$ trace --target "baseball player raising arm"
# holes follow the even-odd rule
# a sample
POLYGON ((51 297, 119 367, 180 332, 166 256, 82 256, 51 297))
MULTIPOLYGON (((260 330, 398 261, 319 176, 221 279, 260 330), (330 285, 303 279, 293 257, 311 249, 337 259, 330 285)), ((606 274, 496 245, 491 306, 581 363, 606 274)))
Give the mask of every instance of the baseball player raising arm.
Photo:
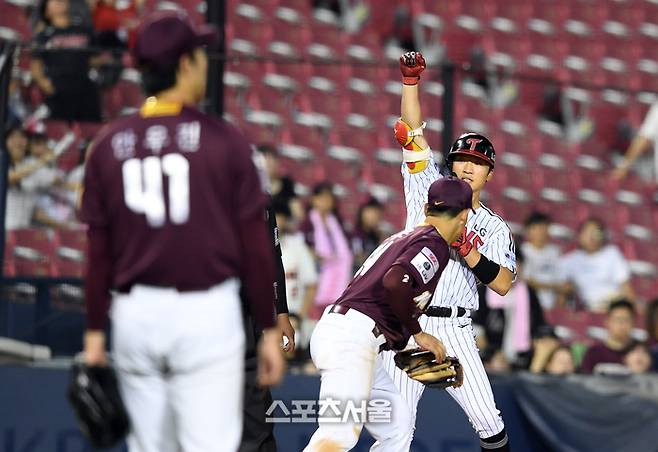
MULTIPOLYGON (((329 405, 331 400, 338 402, 338 409, 344 413, 350 403, 357 407, 370 400, 373 383, 385 393, 392 405, 392 417, 406 426, 411 426, 411 417, 405 401, 401 397, 377 356, 383 350, 401 350, 412 335, 419 346, 433 353, 437 362, 443 362, 446 355, 444 345, 433 336, 422 331, 417 318, 427 305, 449 258, 449 243, 457 238, 462 229, 472 202, 472 190, 467 184, 454 178, 448 178, 435 182, 426 192, 425 219, 416 228, 396 234, 387 239, 370 255, 336 303, 326 308, 312 335, 311 342, 311 356, 321 374, 319 426, 304 451, 348 451, 356 444, 365 420, 346 416, 339 423, 327 415, 336 414, 327 409, 323 416, 323 405, 329 405)), ((411 440, 406 427, 391 433, 388 423, 369 423, 365 426, 380 443, 386 439, 389 451, 408 450, 411 440)), ((372 450, 384 450, 375 445, 372 450)))
POLYGON ((245 342, 239 294, 241 284, 245 286, 253 319, 265 330, 259 348, 259 377, 262 385, 276 384, 285 370, 280 345, 281 334, 275 326, 272 284, 275 278, 272 248, 263 214, 267 199, 261 188, 246 139, 231 126, 194 108, 204 97, 207 78, 207 57, 203 47, 217 39, 214 28, 195 28, 182 12, 154 14, 140 26, 133 51, 148 99, 137 114, 114 121, 100 132, 87 160, 81 218, 88 224, 89 252, 86 292, 87 330, 84 340, 85 361, 90 365, 105 364, 104 331, 110 303, 110 289, 117 291, 112 303, 113 349, 120 387, 133 428, 127 442, 131 452, 221 452, 237 450, 241 432, 245 342))
MULTIPOLYGON (((469 184, 473 192, 473 211, 469 212, 466 225, 459 239, 453 243, 450 259, 435 292, 430 306, 420 320, 423 330, 439 338, 445 345, 449 355, 457 357, 464 369, 464 381, 462 387, 446 389, 465 412, 480 438, 482 451, 508 451, 509 447, 503 421, 495 404, 489 381, 476 348, 469 312, 478 309, 477 282, 487 285, 502 296, 510 289, 516 270, 514 244, 510 230, 503 220, 480 202, 480 192, 494 174, 495 149, 486 137, 475 133, 465 133, 454 142, 446 158, 449 170, 458 178, 469 184)), ((422 196, 427 187, 442 176, 422 132, 424 126, 420 107, 418 84, 426 63, 419 52, 407 52, 399 59, 403 80, 401 111, 402 115, 395 128, 396 137, 403 147, 403 163, 402 168, 407 215, 406 228, 410 228, 422 221, 422 196)), ((411 379, 396 367, 391 352, 382 356, 386 367, 400 391, 407 401, 415 418, 416 408, 424 389, 423 385, 411 379)))

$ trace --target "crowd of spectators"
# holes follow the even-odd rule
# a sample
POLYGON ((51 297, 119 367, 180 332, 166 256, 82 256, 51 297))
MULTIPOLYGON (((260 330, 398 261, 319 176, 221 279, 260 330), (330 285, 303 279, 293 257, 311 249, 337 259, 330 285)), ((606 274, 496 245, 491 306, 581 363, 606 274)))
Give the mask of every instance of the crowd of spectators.
MULTIPOLYGON (((581 226, 570 250, 562 250, 552 241, 549 233, 552 221, 546 213, 532 212, 527 219, 523 231, 517 238, 517 278, 509 292, 503 297, 482 286, 479 312, 475 316, 478 346, 489 371, 527 370, 531 372, 564 375, 573 373, 614 372, 642 373, 658 369, 658 300, 645 307, 637 305, 629 280, 629 265, 618 248, 607 240, 604 223, 595 218, 586 219, 581 226), (551 313, 563 310, 605 315, 605 329, 599 328, 594 335, 573 339, 550 323, 551 313), (638 323, 638 317, 646 318, 648 339, 640 342, 638 332, 645 326, 638 323)), ((299 349, 294 359, 303 362, 308 356, 307 346, 313 327, 324 307, 335 299, 347 285, 352 274, 385 237, 382 228, 383 205, 375 198, 364 199, 355 219, 342 219, 339 200, 332 190, 332 184, 326 181, 313 186, 308 197, 298 196, 294 179, 281 168, 276 147, 261 145, 260 150, 265 155, 280 232, 290 310, 297 327, 299 349)))

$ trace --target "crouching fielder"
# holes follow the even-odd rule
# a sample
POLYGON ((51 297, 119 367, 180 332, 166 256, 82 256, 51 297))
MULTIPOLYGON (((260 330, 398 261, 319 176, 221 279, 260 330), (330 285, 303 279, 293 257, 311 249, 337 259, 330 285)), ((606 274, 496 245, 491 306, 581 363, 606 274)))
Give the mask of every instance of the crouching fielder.
POLYGON ((432 335, 422 332, 417 319, 430 300, 449 258, 449 244, 457 238, 463 229, 472 200, 472 191, 469 185, 455 178, 446 178, 435 182, 426 191, 425 220, 413 229, 391 236, 370 255, 336 303, 327 307, 311 338, 311 355, 314 363, 321 373, 320 406, 327 400, 338 401, 342 410, 350 404, 360 406, 376 395, 372 393, 373 383, 380 389, 376 394, 388 397, 392 407, 392 414, 400 428, 391 430, 390 424, 365 423, 365 419, 343 418, 347 422, 337 423, 320 409, 318 428, 304 452, 347 451, 356 445, 364 423, 369 431, 378 442, 372 450, 402 451, 409 448, 413 424, 407 406, 377 357, 382 350, 399 350, 405 348, 412 334, 419 346, 434 353, 438 362, 445 359, 445 346, 432 335))

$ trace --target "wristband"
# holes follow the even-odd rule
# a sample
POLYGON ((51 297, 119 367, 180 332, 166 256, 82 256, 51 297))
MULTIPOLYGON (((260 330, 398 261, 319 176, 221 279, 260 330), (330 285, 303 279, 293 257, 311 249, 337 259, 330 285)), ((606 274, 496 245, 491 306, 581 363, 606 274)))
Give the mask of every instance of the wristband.
POLYGON ((418 84, 420 78, 419 76, 409 77, 405 77, 407 76, 403 77, 403 84, 406 85, 413 85, 411 86, 418 84))
POLYGON ((487 285, 493 281, 497 276, 500 271, 500 265, 496 263, 491 261, 482 254, 478 262, 472 269, 474 274, 483 284, 487 285))

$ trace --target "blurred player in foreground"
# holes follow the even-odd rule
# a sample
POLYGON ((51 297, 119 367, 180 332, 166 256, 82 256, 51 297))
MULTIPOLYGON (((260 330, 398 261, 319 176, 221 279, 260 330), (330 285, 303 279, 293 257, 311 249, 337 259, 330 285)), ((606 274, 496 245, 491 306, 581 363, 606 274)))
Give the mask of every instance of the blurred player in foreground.
MULTIPOLYGON (((445 359, 445 346, 432 335, 422 332, 417 319, 428 303, 449 258, 449 243, 457 239, 463 228, 471 205, 472 191, 469 185, 452 177, 435 182, 426 193, 425 220, 415 228, 389 237, 369 256, 336 303, 327 307, 311 337, 311 354, 314 363, 321 373, 320 404, 330 399, 341 401, 340 409, 344 410, 348 402, 358 405, 385 394, 392 405, 392 419, 409 421, 400 431, 401 435, 390 431, 388 423, 367 423, 366 427, 377 441, 387 440, 388 448, 382 449, 376 443, 371 450, 403 451, 409 448, 411 437, 408 433, 411 421, 406 405, 377 357, 382 350, 402 350, 412 335, 420 347, 433 352, 438 362, 445 359), (371 393, 374 384, 380 389, 377 393, 371 393)), ((347 451, 356 445, 364 422, 353 419, 337 423, 323 416, 320 411, 318 428, 304 451, 347 451)))
MULTIPOLYGON (((486 451, 509 451, 509 445, 502 418, 496 406, 490 384, 476 346, 470 312, 478 309, 478 281, 501 295, 506 295, 514 279, 516 270, 514 242, 509 228, 503 220, 480 202, 480 192, 493 176, 495 153, 493 146, 486 137, 475 133, 465 133, 455 141, 446 157, 448 170, 471 187, 473 192, 473 211, 469 213, 465 228, 459 239, 453 243, 449 261, 435 292, 433 300, 421 320, 422 329, 439 338, 446 346, 448 355, 458 358, 464 370, 464 381, 462 387, 446 389, 466 414, 480 438, 481 450, 486 451)), ((420 105, 418 84, 426 62, 419 52, 407 52, 399 59, 403 80, 401 118, 395 126, 396 137, 403 147, 403 163, 402 168, 407 214, 406 230, 412 228, 423 220, 424 193, 433 182, 442 178, 429 146, 423 135, 423 123, 420 105)), ((383 357, 386 368, 409 405, 415 422, 416 408, 425 388, 423 384, 411 379, 395 365, 393 353, 385 353, 383 357)))
POLYGON ((143 87, 148 98, 137 114, 116 120, 100 132, 87 160, 81 217, 89 226, 89 256, 86 292, 88 325, 84 340, 84 354, 87 365, 106 365, 104 329, 110 303, 110 288, 118 291, 112 303, 113 349, 121 390, 133 427, 127 443, 131 452, 162 452, 183 450, 187 452, 236 451, 241 433, 245 341, 239 294, 241 283, 248 294, 251 316, 265 330, 259 348, 259 380, 262 385, 276 384, 283 374, 284 364, 280 346, 281 334, 275 326, 272 286, 275 276, 272 250, 263 213, 268 200, 262 191, 247 141, 236 129, 195 109, 204 96, 207 76, 207 57, 203 48, 216 40, 216 30, 209 28, 196 29, 183 13, 163 13, 148 18, 141 26, 132 52, 142 74, 143 87))

